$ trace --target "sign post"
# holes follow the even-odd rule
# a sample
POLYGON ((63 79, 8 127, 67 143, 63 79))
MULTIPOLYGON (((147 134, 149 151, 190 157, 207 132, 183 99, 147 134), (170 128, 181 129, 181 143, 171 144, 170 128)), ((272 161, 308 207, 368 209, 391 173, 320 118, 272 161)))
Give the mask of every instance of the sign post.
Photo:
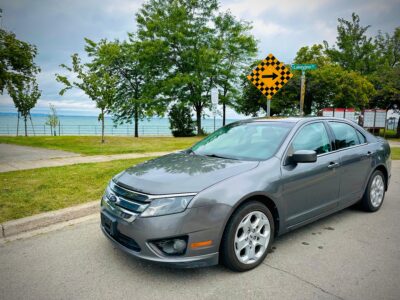
POLYGON ((212 108, 214 120, 214 132, 216 129, 216 115, 217 111, 218 99, 219 94, 218 93, 218 89, 216 88, 212 88, 211 91, 211 96, 212 108))
POLYGON ((306 70, 313 70, 317 69, 317 65, 315 64, 292 64, 291 67, 294 70, 301 70, 302 72, 301 79, 301 83, 300 102, 300 115, 303 116, 304 116, 304 107, 305 87, 305 76, 306 70))
POLYGON ((276 59, 274 55, 270 54, 246 77, 251 81, 255 87, 261 91, 261 93, 267 97, 267 116, 270 117, 270 105, 271 99, 276 92, 280 89, 291 79, 293 75, 286 66, 277 59, 276 59))

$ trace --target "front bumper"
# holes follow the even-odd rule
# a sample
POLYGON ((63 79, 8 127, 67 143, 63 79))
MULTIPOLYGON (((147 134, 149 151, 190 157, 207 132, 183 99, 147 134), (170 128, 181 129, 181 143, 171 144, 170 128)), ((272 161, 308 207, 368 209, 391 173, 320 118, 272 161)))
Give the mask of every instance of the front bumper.
POLYGON ((102 221, 101 228, 103 232, 118 248, 131 255, 145 260, 169 265, 174 267, 187 268, 210 266, 218 264, 220 239, 222 235, 224 226, 225 214, 229 213, 230 207, 223 205, 214 205, 187 209, 181 213, 155 217, 141 218, 139 215, 134 221, 128 221, 116 215, 108 205, 106 201, 102 201, 101 214, 115 220, 115 232, 110 232, 109 228, 102 221), (187 236, 187 248, 184 254, 174 256, 165 254, 154 245, 152 241, 176 237, 187 236), (212 240, 212 245, 200 248, 192 249, 190 244, 208 240, 212 240))

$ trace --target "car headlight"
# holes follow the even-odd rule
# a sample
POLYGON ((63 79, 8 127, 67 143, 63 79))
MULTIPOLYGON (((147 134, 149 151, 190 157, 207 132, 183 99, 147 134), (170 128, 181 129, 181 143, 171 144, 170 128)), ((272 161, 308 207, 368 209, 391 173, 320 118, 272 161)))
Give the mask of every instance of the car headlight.
POLYGON ((158 216, 177 213, 183 212, 187 207, 189 203, 194 196, 177 196, 173 197, 168 197, 156 199, 152 200, 150 204, 141 215, 141 217, 147 217, 158 216))

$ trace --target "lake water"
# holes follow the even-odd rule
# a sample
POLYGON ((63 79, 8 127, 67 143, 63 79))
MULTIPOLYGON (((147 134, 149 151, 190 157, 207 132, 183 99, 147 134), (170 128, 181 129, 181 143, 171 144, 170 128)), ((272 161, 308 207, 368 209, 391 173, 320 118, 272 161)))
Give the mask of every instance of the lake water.
MULTIPOLYGON (((57 135, 60 130, 61 135, 101 135, 101 124, 96 116, 59 116, 60 125, 57 129, 57 135)), ((150 118, 152 119, 140 121, 139 126, 139 135, 151 136, 164 135, 171 135, 169 120, 166 118, 150 118)), ((32 124, 28 119, 28 135, 51 135, 50 126, 46 125, 47 115, 40 115, 32 114, 32 124)), ((0 113, 0 135, 16 135, 17 131, 17 125, 18 119, 16 114, 0 113)), ((105 135, 134 135, 134 128, 133 124, 115 125, 110 117, 105 117, 105 135)), ((202 119, 202 126, 206 132, 214 132, 214 119, 202 119)), ((24 122, 20 118, 19 127, 19 135, 24 134, 24 122)), ((216 119, 216 129, 222 126, 222 119, 216 119)), ((237 120, 227 119, 228 124, 237 120)))

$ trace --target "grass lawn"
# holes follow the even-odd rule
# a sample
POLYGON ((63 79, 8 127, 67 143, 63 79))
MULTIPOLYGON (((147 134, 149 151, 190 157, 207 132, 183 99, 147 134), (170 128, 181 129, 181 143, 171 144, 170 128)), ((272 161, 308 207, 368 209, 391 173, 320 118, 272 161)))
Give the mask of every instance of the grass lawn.
POLYGON ((400 160, 400 147, 392 147, 391 150, 391 154, 392 160, 400 160))
POLYGON ((5 221, 28 216, 43 212, 59 209, 86 202, 100 199, 108 181, 115 175, 128 167, 150 159, 148 158, 139 158, 141 159, 120 160, 98 163, 82 164, 66 166, 0 173, 0 223, 5 221))
POLYGON ((128 137, 106 137, 104 145, 101 142, 101 138, 97 136, 52 136, 16 137, 0 136, 0 143, 6 143, 60 150, 68 151, 88 155, 132 153, 157 152, 164 151, 173 151, 187 148, 201 139, 201 137, 176 138, 172 137, 142 137, 138 138, 128 137))

